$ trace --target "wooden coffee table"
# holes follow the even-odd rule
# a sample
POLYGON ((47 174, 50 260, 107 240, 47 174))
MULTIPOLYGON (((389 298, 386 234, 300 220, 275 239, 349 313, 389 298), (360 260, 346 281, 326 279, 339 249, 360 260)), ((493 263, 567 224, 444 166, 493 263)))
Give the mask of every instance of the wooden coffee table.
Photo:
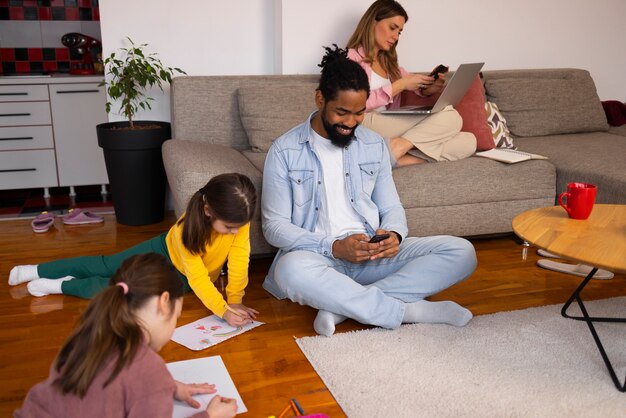
POLYGON ((561 309, 561 314, 565 317, 586 322, 612 378, 615 385, 621 392, 626 392, 626 378, 622 384, 618 378, 594 327, 593 322, 609 322, 626 323, 626 318, 589 317, 580 294, 599 267, 614 272, 626 273, 626 205, 596 204, 588 220, 574 220, 569 218, 565 210, 559 206, 540 208, 527 211, 514 218, 512 222, 513 231, 520 237, 531 244, 567 259, 594 267, 561 309), (575 299, 578 304, 583 316, 570 316, 566 311, 575 299))

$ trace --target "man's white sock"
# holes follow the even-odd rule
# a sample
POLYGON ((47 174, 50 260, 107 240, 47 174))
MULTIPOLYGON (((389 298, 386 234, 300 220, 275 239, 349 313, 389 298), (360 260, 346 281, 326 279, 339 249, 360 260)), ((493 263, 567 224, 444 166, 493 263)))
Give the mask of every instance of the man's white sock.
POLYGON ((473 318, 472 312, 452 301, 435 302, 424 300, 405 304, 405 311, 402 323, 443 323, 461 327, 465 325, 473 318))
POLYGON ((45 296, 51 294, 62 294, 61 287, 64 281, 75 279, 71 276, 67 276, 62 278, 56 279, 44 279, 46 278, 31 280, 27 285, 28 292, 32 295, 38 297, 45 296))
POLYGON ((328 337, 332 336, 335 330, 335 325, 340 323, 347 319, 347 317, 327 311, 319 310, 317 315, 314 321, 314 328, 317 333, 328 337))
POLYGON ((13 286, 33 280, 40 278, 37 269, 37 265, 19 265, 21 266, 16 266, 11 269, 8 282, 9 285, 13 286))

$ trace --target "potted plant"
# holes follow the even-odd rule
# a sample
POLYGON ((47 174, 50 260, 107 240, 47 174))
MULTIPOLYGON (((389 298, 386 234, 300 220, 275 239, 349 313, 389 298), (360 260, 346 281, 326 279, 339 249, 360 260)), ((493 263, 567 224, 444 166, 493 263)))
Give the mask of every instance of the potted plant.
POLYGON ((129 48, 121 48, 119 55, 114 52, 103 62, 107 80, 100 85, 106 85, 108 99, 105 110, 110 113, 114 101, 119 101, 119 114, 124 116, 125 121, 104 123, 97 125, 98 144, 103 150, 110 185, 114 200, 114 205, 117 222, 128 225, 145 225, 159 222, 164 218, 166 177, 161 154, 161 144, 172 136, 169 122, 135 120, 135 116, 139 110, 150 110, 153 98, 147 96, 147 89, 157 87, 163 92, 163 83, 170 83, 174 73, 186 74, 183 70, 164 66, 154 53, 148 55, 144 51, 148 44, 136 44, 128 37, 129 48))

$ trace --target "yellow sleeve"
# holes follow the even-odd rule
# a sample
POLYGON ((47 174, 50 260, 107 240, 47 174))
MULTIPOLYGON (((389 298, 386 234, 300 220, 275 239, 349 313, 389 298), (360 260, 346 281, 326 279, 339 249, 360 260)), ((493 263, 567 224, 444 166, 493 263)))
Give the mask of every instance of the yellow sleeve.
POLYGON ((189 252, 184 246, 182 240, 182 226, 174 226, 175 230, 170 232, 167 240, 168 250, 173 263, 180 272, 187 277, 191 289, 207 308, 220 317, 222 317, 226 310, 226 302, 221 294, 215 286, 201 255, 196 255, 189 252))
POLYGON ((232 303, 237 304, 242 303, 248 281, 248 274, 250 255, 251 250, 249 234, 250 224, 248 223, 240 228, 238 232, 235 236, 232 244, 228 253, 228 282, 226 289, 227 300, 229 304, 232 303))

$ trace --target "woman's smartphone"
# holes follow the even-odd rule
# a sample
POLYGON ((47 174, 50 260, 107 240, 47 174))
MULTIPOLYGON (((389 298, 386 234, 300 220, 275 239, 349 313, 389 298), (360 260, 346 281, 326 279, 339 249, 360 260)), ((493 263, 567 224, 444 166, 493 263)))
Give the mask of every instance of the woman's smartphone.
POLYGON ((429 74, 432 77, 434 77, 435 81, 439 78, 439 74, 448 72, 449 68, 450 67, 440 64, 429 74))
POLYGON ((369 243, 377 243, 390 237, 390 235, 388 234, 379 234, 381 235, 376 235, 372 237, 369 241, 369 243))

